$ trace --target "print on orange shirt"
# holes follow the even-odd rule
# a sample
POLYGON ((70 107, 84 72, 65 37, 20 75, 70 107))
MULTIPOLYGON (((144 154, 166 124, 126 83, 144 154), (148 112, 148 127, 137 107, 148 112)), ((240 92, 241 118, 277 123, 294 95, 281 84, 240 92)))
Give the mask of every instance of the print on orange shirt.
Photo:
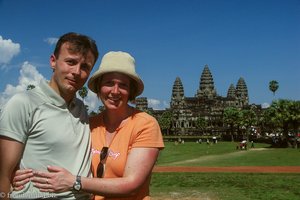
MULTIPOLYGON (((115 160, 122 154, 119 152, 113 152, 110 148, 108 151, 108 156, 111 157, 113 157, 111 158, 115 160)), ((99 150, 92 148, 92 155, 96 154, 100 155, 101 150, 99 150)))

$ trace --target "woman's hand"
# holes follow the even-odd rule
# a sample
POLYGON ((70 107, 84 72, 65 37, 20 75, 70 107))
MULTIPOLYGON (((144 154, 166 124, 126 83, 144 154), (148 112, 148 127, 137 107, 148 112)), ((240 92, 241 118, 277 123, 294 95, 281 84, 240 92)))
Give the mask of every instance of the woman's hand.
POLYGON ((54 192, 54 193, 67 191, 72 190, 76 177, 70 173, 70 172, 63 168, 54 166, 47 166, 48 172, 35 171, 33 172, 34 176, 31 180, 34 184, 35 187, 39 188, 41 192, 54 192))
POLYGON ((27 183, 32 179, 33 175, 33 170, 31 169, 20 169, 16 171, 13 177, 12 182, 13 189, 16 191, 22 190, 23 189, 25 184, 27 183))

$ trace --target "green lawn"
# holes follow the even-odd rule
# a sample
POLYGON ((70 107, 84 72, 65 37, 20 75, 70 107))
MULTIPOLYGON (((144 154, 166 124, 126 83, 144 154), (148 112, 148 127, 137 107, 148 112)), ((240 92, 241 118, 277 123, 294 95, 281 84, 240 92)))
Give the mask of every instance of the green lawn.
MULTIPOLYGON (((181 199, 192 200, 196 199, 213 200, 267 200, 271 199, 282 200, 300 200, 300 173, 290 174, 256 173, 183 173, 153 173, 150 190, 153 199, 181 199)), ((166 142, 166 147, 161 153, 158 160, 157 165, 168 166, 262 166, 300 166, 300 153, 299 149, 275 149, 271 148, 266 144, 255 144, 255 148, 246 151, 236 150, 236 143, 226 142, 220 142, 214 145, 210 145, 193 143, 187 143, 178 145, 166 142)))
POLYGON ((186 199, 225 200, 294 200, 299 200, 300 194, 299 185, 300 187, 300 174, 271 174, 267 173, 265 174, 257 173, 259 174, 247 173, 154 173, 153 175, 150 189, 153 199, 186 199))
POLYGON ((165 150, 161 151, 160 155, 158 159, 157 165, 168 166, 300 166, 300 149, 286 148, 269 148, 269 144, 255 144, 255 148, 248 148, 248 150, 236 150, 236 143, 230 142, 219 142, 216 144, 208 145, 204 143, 200 144, 190 142, 188 143, 176 145, 174 143, 166 142, 165 145, 165 150))

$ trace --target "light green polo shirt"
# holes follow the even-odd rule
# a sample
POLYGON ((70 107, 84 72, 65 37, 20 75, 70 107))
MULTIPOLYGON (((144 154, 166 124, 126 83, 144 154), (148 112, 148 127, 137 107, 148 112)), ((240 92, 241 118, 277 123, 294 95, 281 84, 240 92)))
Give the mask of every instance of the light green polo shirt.
MULTIPOLYGON (((81 100, 74 98, 69 106, 65 103, 64 99, 57 94, 48 84, 46 81, 42 81, 40 85, 31 90, 17 94, 11 98, 2 111, 0 118, 0 135, 14 139, 25 144, 24 153, 20 162, 20 168, 31 168, 35 170, 42 170, 47 171, 47 165, 59 166, 67 169, 74 175, 80 175, 86 177, 91 176, 90 170, 91 162, 91 153, 90 149, 91 145, 88 117, 85 107, 81 100)), ((30 199, 55 196, 61 199, 88 199, 87 193, 72 191, 54 194, 42 193, 29 182, 22 191, 12 192, 11 199, 30 199)))

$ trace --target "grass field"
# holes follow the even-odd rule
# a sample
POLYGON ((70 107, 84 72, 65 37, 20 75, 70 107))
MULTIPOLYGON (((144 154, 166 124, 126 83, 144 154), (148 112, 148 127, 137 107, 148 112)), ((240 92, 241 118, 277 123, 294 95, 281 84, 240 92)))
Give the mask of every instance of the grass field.
MULTIPOLYGON (((185 199, 224 200, 267 200, 271 199, 282 200, 300 200, 300 174, 286 174, 258 173, 183 173, 153 173, 150 190, 153 199, 185 199)), ((271 148, 266 144, 255 144, 255 149, 243 150, 235 150, 236 144, 229 142, 220 142, 217 144, 211 145, 192 143, 187 143, 178 145, 166 142, 166 147, 161 153, 158 160, 157 165, 166 166, 300 166, 300 153, 299 149, 275 149, 271 148)))

